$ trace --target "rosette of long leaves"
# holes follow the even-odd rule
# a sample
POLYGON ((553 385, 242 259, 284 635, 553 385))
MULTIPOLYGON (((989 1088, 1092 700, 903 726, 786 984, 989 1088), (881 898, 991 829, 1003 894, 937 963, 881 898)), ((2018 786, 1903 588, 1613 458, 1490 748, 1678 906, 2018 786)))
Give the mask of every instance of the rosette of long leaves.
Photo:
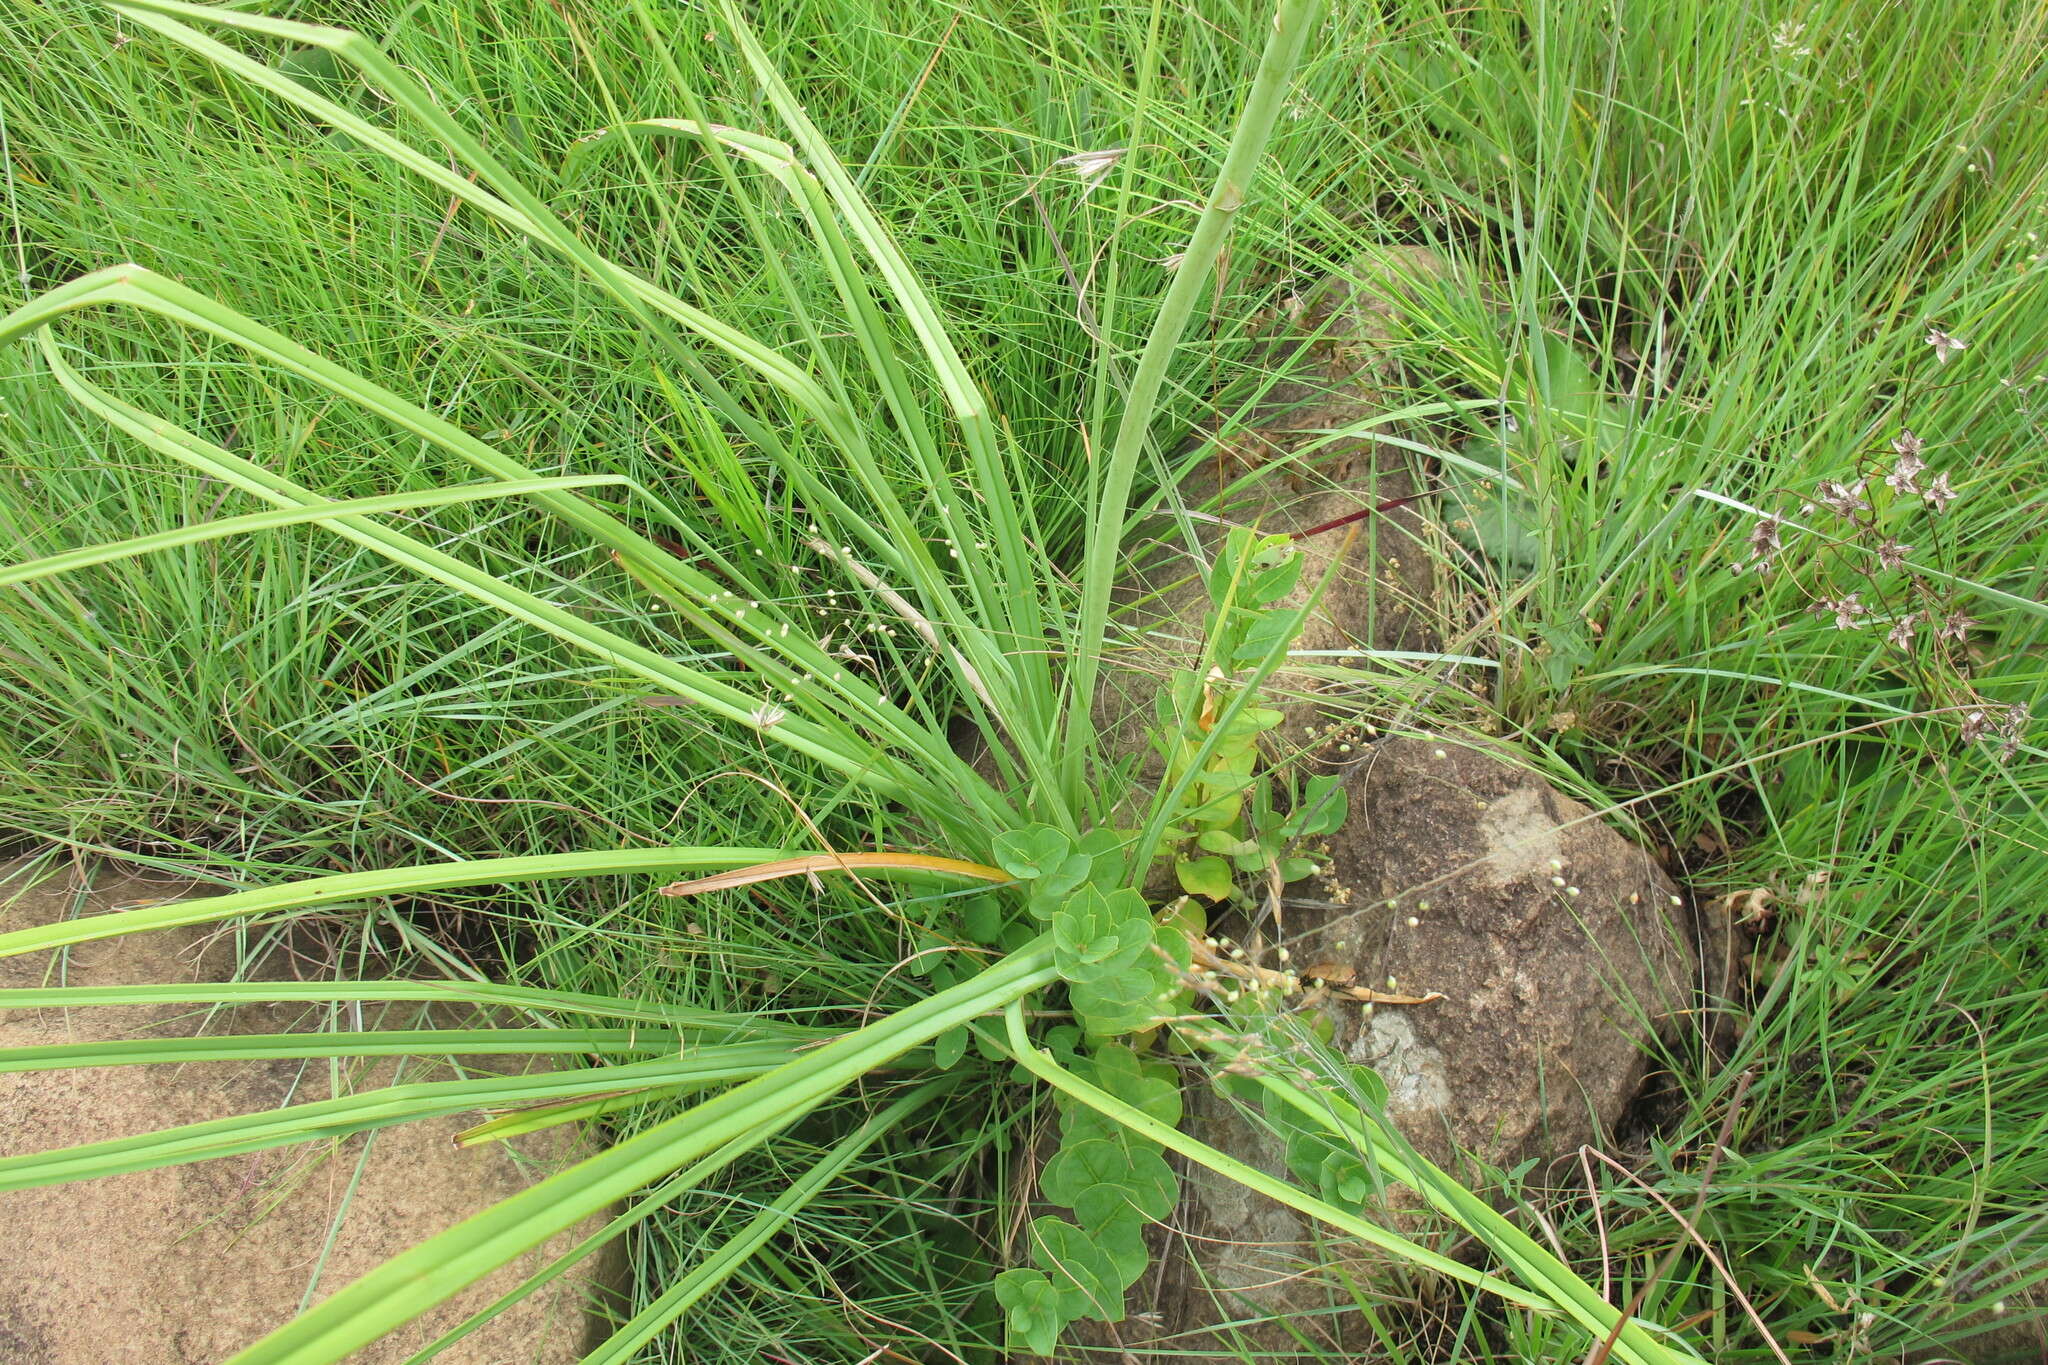
MULTIPOLYGON (((1104 826, 1125 794, 1096 748, 1092 709, 1124 526, 1171 364, 1237 214, 1253 201, 1254 173, 1320 9, 1312 0, 1281 0, 1244 110, 1084 482, 1080 574, 1047 574, 1026 485, 1033 467, 990 406, 925 285, 728 0, 723 21, 789 140, 712 123, 695 109, 595 130, 569 154, 565 176, 652 138, 683 142, 716 169, 790 301, 796 345, 747 334, 607 255, 371 40, 341 29, 167 0, 119 0, 122 20, 285 102, 574 271, 630 322, 679 420, 706 421, 767 459, 807 534, 803 550, 918 640, 979 733, 987 761, 972 763, 951 743, 944 711, 893 695, 780 601, 768 569, 656 494, 611 477, 543 474, 406 395, 157 272, 116 264, 49 291, 0 320, 0 344, 32 338, 53 379, 85 412, 169 462, 261 502, 268 510, 123 542, 86 546, 0 571, 0 583, 33 583, 87 566, 290 525, 314 525, 764 744, 840 777, 849 796, 885 813, 893 843, 936 853, 688 846, 534 854, 340 874, 0 936, 0 955, 447 888, 652 874, 747 881, 769 869, 980 890, 956 923, 922 925, 986 944, 980 969, 954 973, 918 1002, 844 1031, 592 997, 448 983, 240 984, 10 992, 0 1008, 273 999, 438 999, 632 1023, 634 1028, 476 1028, 417 1035, 326 1034, 30 1049, 0 1058, 15 1069, 173 1060, 362 1055, 399 1048, 467 1053, 574 1052, 606 1063, 533 1078, 418 1084, 0 1162, 0 1189, 58 1182, 338 1135, 479 1106, 530 1106, 473 1132, 475 1140, 586 1117, 646 1096, 704 1096, 685 1109, 417 1246, 246 1349, 243 1362, 337 1361, 596 1212, 620 1209, 581 1253, 748 1155, 882 1067, 932 1068, 935 1079, 899 1093, 838 1141, 731 1242, 641 1310, 592 1358, 621 1360, 714 1289, 869 1145, 941 1096, 977 1027, 983 1065, 1013 1060, 1063 1094, 1072 1141, 1046 1173, 1047 1194, 1076 1213, 1033 1225, 1037 1269, 1012 1271, 997 1287, 1019 1339, 1043 1348, 1076 1316, 1118 1317, 1123 1289, 1142 1271, 1141 1221, 1166 1215, 1175 1188, 1161 1153, 1169 1149, 1458 1279, 1606 1332, 1619 1319, 1523 1235, 1449 1192, 1441 1200, 1505 1255, 1521 1286, 1443 1259, 1176 1133, 1177 1096, 1123 1036, 1153 1027, 1188 964, 1183 927, 1155 915, 1136 889, 1197 774, 1214 781, 1227 725, 1195 741, 1139 831, 1104 826), (315 388, 476 471, 478 482, 430 493, 339 499, 100 387, 66 348, 65 319, 88 309, 151 315, 315 388), (390 513, 490 498, 526 506, 604 552, 679 623, 670 639, 607 625, 391 523, 390 513), (769 214, 795 214, 811 240, 837 315, 815 316, 763 227, 769 214), (331 77, 352 68, 400 118, 373 117, 245 46, 324 54, 331 77), (1059 986, 1088 1041, 1056 1061, 1022 1030, 1022 1001, 1059 986), (403 121, 448 151, 429 152, 392 129, 403 121), (601 487, 630 497, 635 517, 593 495, 601 487), (976 1024, 1008 1010, 1006 1032, 976 1024)), ((1243 708, 1289 644, 1277 630, 1244 659, 1243 708)), ((1407 1170, 1364 1112, 1338 1113, 1336 1140, 1385 1146, 1389 1169, 1407 1170)), ((1622 1327, 1615 1349, 1631 1361, 1671 1358, 1641 1327, 1622 1327)))

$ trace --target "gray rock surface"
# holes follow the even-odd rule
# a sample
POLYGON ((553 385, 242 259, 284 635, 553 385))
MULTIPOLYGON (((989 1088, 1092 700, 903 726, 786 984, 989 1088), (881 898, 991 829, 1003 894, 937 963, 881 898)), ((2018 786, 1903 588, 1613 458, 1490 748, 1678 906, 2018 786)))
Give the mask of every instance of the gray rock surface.
MULTIPOLYGON (((1295 966, 1391 993, 1444 997, 1423 1005, 1365 1005, 1331 994, 1316 1006, 1330 1017, 1333 1046, 1387 1082, 1387 1115, 1417 1151, 1482 1190, 1487 1169, 1568 1157, 1583 1143, 1603 1143, 1643 1086, 1654 1040, 1673 1037, 1696 999, 1698 962, 1688 916, 1659 867, 1589 810, 1501 756, 1450 740, 1399 738, 1375 743, 1349 776, 1350 821, 1332 840, 1321 884, 1298 884, 1281 921, 1246 935, 1254 957, 1275 968, 1283 945, 1295 966)), ((1106 1334, 1147 1360, 1195 1360, 1238 1341, 1285 1358, 1302 1336, 1328 1350, 1359 1354, 1373 1341, 1361 1317, 1348 1311, 1344 1279, 1426 1293, 1405 1270, 1331 1236, 1302 1217, 1201 1170, 1185 1170, 1182 1205, 1154 1242, 1162 1261, 1129 1300, 1134 1317, 1106 1334)), ((1199 1081, 1189 1092, 1187 1131, 1247 1162, 1289 1179, 1281 1142, 1199 1081)), ((1411 1192, 1395 1189, 1366 1208, 1367 1215, 1446 1252, 1457 1242, 1411 1192)), ((1091 1335, 1094 1359, 1109 1340, 1091 1335)))
MULTIPOLYGON (((500 1144, 458 1152, 449 1139, 478 1115, 397 1126, 335 1143, 283 1148, 86 1182, 0 1194, 0 1365, 197 1365, 225 1358, 388 1258, 540 1179, 572 1154, 570 1142, 543 1134, 524 1140, 516 1156, 500 1144)), ((0 1073, 0 1156, 13 1156, 330 1097, 328 1063, 281 1061, 0 1073)), ((198 930, 177 930, 76 946, 63 961, 48 953, 0 960, 0 986, 115 985, 225 979, 234 959, 229 945, 198 930)), ((324 1006, 244 1006, 212 1014, 185 1006, 0 1011, 0 1047, 207 1033, 244 1033, 320 1027, 324 1006)), ((438 1357, 454 1365, 543 1365, 580 1359, 589 1329, 584 1300, 594 1287, 586 1266, 521 1303, 438 1357)), ((177 895, 181 887, 94 871, 87 886, 62 877, 0 900, 0 931, 177 895)), ((352 1358, 364 1362, 400 1362, 543 1264, 531 1258, 352 1358)), ((406 1059, 367 1067, 343 1064, 345 1090, 448 1075, 445 1061, 406 1059)), ((460 1027, 461 1021, 365 1006, 366 1027, 460 1027)), ((522 1066, 525 1060, 483 1058, 472 1067, 522 1066)))
POLYGON ((1603 820, 1503 755, 1449 740, 1402 738, 1377 743, 1350 779, 1352 817, 1333 844, 1326 887, 1352 908, 1288 927, 1297 961, 1344 963, 1368 986, 1445 994, 1435 1005, 1338 1011, 1336 1042, 1355 1061, 1371 1064, 1389 1084, 1388 1114, 1419 1149, 1443 1166, 1469 1151, 1494 1167, 1569 1152, 1604 1135, 1640 1090, 1649 1065, 1642 1046, 1655 1035, 1670 1037, 1697 997, 1697 956, 1688 915, 1662 869, 1603 820))

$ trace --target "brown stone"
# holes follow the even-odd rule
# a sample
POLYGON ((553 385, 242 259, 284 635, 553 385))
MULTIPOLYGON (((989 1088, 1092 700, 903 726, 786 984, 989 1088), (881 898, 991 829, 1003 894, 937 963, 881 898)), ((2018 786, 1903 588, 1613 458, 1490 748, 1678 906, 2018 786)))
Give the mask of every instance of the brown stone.
POLYGON ((1698 960, 1689 919, 1663 869, 1597 815, 1500 753, 1449 740, 1396 738, 1377 743, 1349 780, 1351 820, 1334 841, 1325 887, 1348 908, 1301 915, 1285 927, 1287 938, 1313 954, 1350 962, 1362 982, 1412 993, 1441 992, 1444 1000, 1422 1006, 1361 1009, 1337 1004, 1336 1044, 1354 1061, 1372 1066, 1389 1086, 1388 1114, 1417 1148, 1440 1165, 1455 1166, 1464 1152, 1495 1168, 1570 1153, 1583 1143, 1601 1141, 1641 1089, 1650 1063, 1644 1049, 1657 1037, 1672 1037, 1696 1001, 1698 960))
MULTIPOLYGON (((1386 1115, 1419 1153, 1481 1190, 1491 1169, 1571 1157, 1581 1143, 1603 1143, 1643 1086, 1655 1041, 1675 1035, 1698 993, 1691 922, 1661 868, 1592 812, 1501 755, 1450 739, 1390 738, 1373 745, 1347 779, 1351 818, 1331 842, 1323 877, 1294 887, 1280 920, 1240 929, 1254 960, 1277 966, 1277 949, 1385 993, 1444 996, 1426 1005, 1366 1007, 1330 989, 1316 1006, 1331 1017, 1334 1048, 1377 1072, 1388 1088, 1386 1115)), ((1226 1180, 1185 1168, 1183 1198, 1172 1225, 1154 1239, 1164 1264, 1130 1296, 1131 1321, 1086 1339, 1155 1360, 1193 1360, 1237 1342, 1284 1357, 1304 1337, 1324 1350, 1358 1353, 1373 1341, 1360 1317, 1347 1311, 1346 1279, 1387 1289, 1411 1273, 1226 1180)), ((1234 1156, 1288 1179, 1283 1144, 1229 1101, 1198 1081, 1187 1094, 1188 1131, 1234 1156)), ((1405 1235, 1448 1251, 1456 1241, 1412 1192, 1394 1187, 1365 1212, 1405 1235)), ((1526 1183, 1544 1184, 1541 1165, 1526 1183)))
MULTIPOLYGON (((458 1152, 449 1139, 477 1115, 405 1124, 331 1143, 282 1148, 84 1182, 0 1194, 0 1363, 28 1365, 194 1365, 223 1359, 380 1263, 545 1176, 575 1150, 559 1129, 523 1140, 515 1153, 499 1143, 458 1152)), ((0 1073, 0 1156, 13 1156, 330 1097, 328 1062, 277 1060, 0 1073)), ((117 985, 228 979, 233 943, 191 928, 78 945, 61 961, 50 953, 0 960, 0 986, 117 985)), ((0 1048, 206 1032, 240 1034, 318 1027, 326 1007, 295 1004, 207 1011, 202 1007, 126 1007, 0 1012, 0 1048)), ((584 1302, 605 1270, 588 1263, 510 1309, 437 1358, 462 1365, 536 1365, 580 1359, 590 1327, 584 1302)), ((0 911, 0 930, 12 930, 177 894, 182 888, 95 871, 87 888, 58 879, 12 896, 0 911)), ((546 1262, 534 1255, 351 1358, 363 1362, 401 1362, 546 1262)), ((342 1063, 344 1092, 450 1075, 445 1059, 342 1063)), ((466 1021, 448 1014, 422 1021, 415 1007, 366 1007, 365 1027, 462 1027, 466 1021)), ((468 1058, 468 1073, 524 1066, 526 1058, 468 1058)), ((576 1232, 543 1250, 566 1250, 576 1232)))

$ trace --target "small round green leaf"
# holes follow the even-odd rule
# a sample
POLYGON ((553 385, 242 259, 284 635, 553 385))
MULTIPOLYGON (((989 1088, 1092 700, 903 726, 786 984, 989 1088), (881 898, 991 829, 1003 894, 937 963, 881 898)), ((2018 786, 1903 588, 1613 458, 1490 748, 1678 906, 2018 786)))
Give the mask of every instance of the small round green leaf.
POLYGON ((1075 852, 1074 840, 1063 831, 1051 826, 1041 824, 999 834, 993 841, 992 850, 996 864, 1013 877, 1024 880, 1040 877, 1055 869, 1075 852))

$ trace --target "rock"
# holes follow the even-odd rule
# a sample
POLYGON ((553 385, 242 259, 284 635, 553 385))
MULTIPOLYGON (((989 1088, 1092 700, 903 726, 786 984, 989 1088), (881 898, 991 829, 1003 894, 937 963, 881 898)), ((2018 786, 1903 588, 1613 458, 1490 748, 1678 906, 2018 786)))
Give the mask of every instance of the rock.
MULTIPOLYGON (((0 1362, 42 1365, 100 1365, 121 1360, 166 1365, 219 1361, 294 1316, 309 1291, 314 1302, 409 1247, 541 1178, 571 1155, 571 1141, 544 1133, 523 1141, 516 1157, 500 1144, 458 1152, 449 1138, 475 1118, 454 1117, 382 1129, 331 1145, 296 1146, 84 1182, 0 1194, 0 1362)), ((329 1097, 327 1062, 278 1060, 0 1074, 0 1156, 12 1156, 329 1097)), ((45 953, 0 961, 0 986, 113 985, 226 979, 234 959, 228 942, 193 928, 79 945, 62 962, 45 953)), ((208 1015, 203 1007, 130 1007, 0 1012, 0 1048, 193 1033, 253 1033, 317 1027, 325 1006, 245 1006, 208 1015)), ((606 1271, 587 1262, 437 1357, 459 1365, 577 1361, 589 1344, 585 1301, 606 1271)), ((11 930, 177 894, 181 887, 95 872, 89 889, 49 883, 15 896, 0 911, 0 930, 11 930)), ((546 1262, 536 1255, 474 1287, 442 1309, 351 1358, 363 1362, 401 1362, 546 1262)), ((407 1081, 447 1075, 446 1061, 408 1058, 350 1070, 351 1091, 389 1084, 400 1066, 407 1081)), ((452 1015, 423 1023, 402 1007, 368 1007, 365 1026, 461 1027, 452 1015)), ((471 1069, 523 1064, 525 1059, 467 1058, 471 1069)), ((586 1227, 550 1245, 558 1254, 586 1227)))
MULTIPOLYGON (((1273 967, 1284 944, 1295 968, 1314 967, 1384 992, 1445 997, 1426 1005, 1365 1007, 1340 997, 1323 1000, 1335 1048, 1386 1081, 1388 1118, 1421 1154, 1482 1190, 1488 1169, 1568 1158, 1580 1144, 1604 1142, 1642 1088, 1655 1040, 1671 1037, 1698 994, 1692 926, 1661 869, 1589 810, 1503 757, 1450 740, 1381 740, 1347 777, 1351 817, 1331 842, 1322 884, 1296 884, 1282 921, 1245 933, 1253 958, 1273 967)), ((1132 1292, 1133 1319, 1113 1330, 1117 1346, 1149 1360, 1191 1361, 1235 1343, 1287 1358, 1305 1337, 1321 1349, 1356 1354, 1374 1341, 1362 1318, 1347 1311, 1346 1279, 1385 1285, 1406 1272, 1226 1180, 1185 1168, 1182 1204, 1154 1246, 1167 1265, 1132 1292)), ((1207 1085, 1189 1089, 1187 1131, 1234 1156, 1288 1179, 1282 1144, 1207 1085)), ((1411 1193, 1394 1190, 1366 1215, 1443 1251, 1456 1241, 1411 1193)))
POLYGON ((1449 1168, 1466 1152, 1493 1168, 1570 1154, 1583 1143, 1602 1141, 1641 1089, 1649 1068, 1646 1046, 1677 1033, 1677 1021, 1696 1004, 1698 961, 1691 921, 1662 868, 1594 813, 1502 755, 1448 740, 1397 738, 1378 743, 1350 777, 1351 819, 1333 842, 1325 883, 1332 900, 1350 908, 1292 915, 1283 934, 1299 963, 1339 962, 1355 970, 1359 984, 1411 994, 1442 992, 1445 1000, 1422 1006, 1361 1008, 1337 1004, 1335 1044, 1353 1060, 1372 1066, 1389 1085, 1388 1114, 1423 1155, 1449 1168))

